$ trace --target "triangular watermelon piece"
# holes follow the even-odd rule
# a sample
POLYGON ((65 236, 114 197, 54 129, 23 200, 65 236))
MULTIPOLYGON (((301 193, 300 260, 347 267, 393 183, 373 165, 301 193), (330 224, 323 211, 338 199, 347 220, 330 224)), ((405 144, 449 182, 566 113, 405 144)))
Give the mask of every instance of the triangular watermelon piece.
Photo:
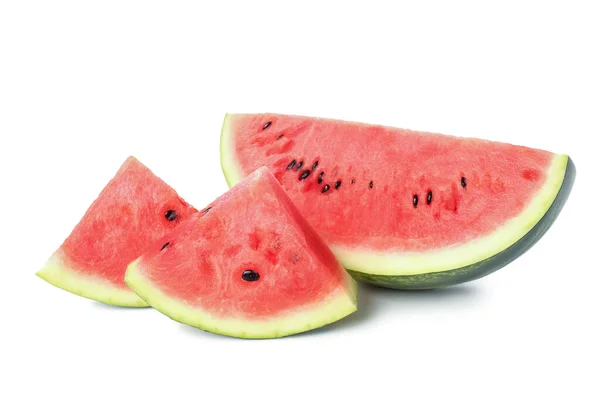
POLYGON ((106 186, 62 245, 51 257, 37 275, 55 286, 84 297, 113 305, 137 307, 148 306, 124 282, 124 275, 128 264, 137 258, 147 246, 170 231, 197 211, 187 203, 169 186, 135 158, 130 156, 125 162, 114 177, 106 186))
POLYGON ((177 321, 215 333, 244 338, 273 338, 306 331, 337 321, 356 310, 356 284, 336 259, 331 251, 303 217, 266 167, 252 174, 197 215, 157 242, 128 268, 125 280, 130 287, 151 306, 177 321))
POLYGON ((269 168, 309 222, 314 226, 343 264, 355 278, 383 286, 408 289, 434 288, 463 282, 481 277, 507 264, 525 252, 545 233, 559 213, 569 194, 575 177, 575 167, 569 156, 504 143, 328 119, 272 114, 226 115, 221 135, 221 162, 227 181, 232 186, 261 165, 269 168))

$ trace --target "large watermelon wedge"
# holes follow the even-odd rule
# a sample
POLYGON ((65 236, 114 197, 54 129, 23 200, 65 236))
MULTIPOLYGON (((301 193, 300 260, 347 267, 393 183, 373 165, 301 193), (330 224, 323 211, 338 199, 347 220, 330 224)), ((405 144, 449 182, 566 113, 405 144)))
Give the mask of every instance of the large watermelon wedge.
POLYGON ((530 248, 549 228, 567 199, 575 177, 575 167, 568 156, 496 142, 326 119, 272 114, 241 114, 225 116, 221 138, 221 163, 227 181, 231 186, 259 166, 268 166, 306 218, 319 232, 342 263, 355 278, 386 287, 412 289, 434 288, 463 282, 481 277, 509 263, 530 248))
POLYGON ((197 211, 187 203, 169 186, 135 158, 129 157, 106 186, 62 245, 36 274, 53 285, 83 297, 114 305, 137 307, 148 306, 124 282, 124 275, 128 264, 137 258, 148 245, 175 228, 181 221, 188 218, 197 211))
POLYGON ((329 248, 300 214, 268 169, 264 168, 258 170, 213 203, 206 209, 157 242, 127 269, 126 283, 151 306, 177 321, 215 333, 244 338, 273 338, 298 333, 328 324, 356 311, 356 284, 336 259, 329 248))

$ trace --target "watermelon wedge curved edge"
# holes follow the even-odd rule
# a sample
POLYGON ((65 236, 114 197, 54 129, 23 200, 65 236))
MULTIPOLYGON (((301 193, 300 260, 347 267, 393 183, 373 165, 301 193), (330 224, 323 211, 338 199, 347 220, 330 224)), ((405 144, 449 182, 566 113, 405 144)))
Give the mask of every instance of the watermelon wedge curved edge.
POLYGON ((214 316, 200 308, 191 306, 166 295, 157 287, 148 281, 138 267, 138 261, 134 261, 127 269, 125 281, 131 289, 143 298, 146 303, 174 320, 212 333, 246 339, 266 339, 282 337, 319 328, 337 321, 356 311, 357 307, 357 286, 355 281, 349 281, 349 294, 353 296, 349 298, 347 293, 335 298, 322 305, 289 315, 253 322, 239 318, 225 318, 214 316))
MULTIPOLYGON (((466 253, 464 257, 466 265, 439 272, 418 273, 413 275, 390 275, 368 274, 358 271, 349 271, 354 278, 369 283, 379 285, 383 284, 393 288, 400 282, 402 288, 426 289, 433 283, 437 287, 447 286, 462 283, 486 276, 509 264, 532 247, 547 231, 555 221, 563 207, 571 191, 576 175, 576 169, 572 160, 567 155, 561 155, 556 158, 554 170, 548 177, 554 177, 554 181, 547 184, 546 193, 537 197, 537 202, 529 207, 521 219, 517 220, 502 234, 487 238, 488 242, 473 243, 473 245, 484 245, 492 255, 482 254, 478 262, 474 256, 469 257, 466 253), (511 244, 512 240, 522 235, 517 241, 511 244), (493 252, 502 248, 506 248, 496 253, 493 252)), ((451 253, 444 257, 455 257, 451 253)))
MULTIPOLYGON (((272 114, 253 115, 245 114, 227 114, 224 119, 220 142, 222 171, 229 186, 236 185, 255 164, 270 167, 273 171, 281 170, 279 178, 288 179, 285 165, 293 158, 294 152, 318 156, 320 169, 325 159, 334 160, 339 155, 330 155, 335 143, 343 138, 335 138, 335 123, 342 127, 346 138, 355 133, 364 141, 369 129, 378 134, 398 137, 418 142, 423 137, 430 140, 428 146, 434 145, 437 136, 454 144, 481 143, 488 150, 498 145, 501 152, 541 156, 548 162, 540 166, 542 182, 515 215, 493 226, 490 231, 463 242, 423 251, 401 251, 353 243, 347 244, 331 231, 323 236, 339 260, 355 279, 379 286, 402 289, 428 289, 457 284, 483 277, 510 263, 531 248, 544 234, 554 222, 570 194, 576 175, 575 165, 569 156, 477 139, 467 139, 336 120, 272 114), (328 149, 314 145, 316 133, 333 135, 327 138, 328 149), (271 142, 265 141, 263 132, 266 119, 273 138, 271 142), (291 140, 275 149, 277 141, 286 139, 280 132, 289 132, 291 140)), ((299 206, 317 231, 323 232, 320 223, 323 218, 309 202, 299 206)), ((286 190, 297 203, 307 189, 302 189, 288 180, 286 190)), ((373 167, 392 167, 391 161, 372 161, 375 157, 368 155, 373 167)), ((368 218, 363 218, 363 225, 369 222, 368 218)), ((415 165, 415 171, 423 168, 415 165)))

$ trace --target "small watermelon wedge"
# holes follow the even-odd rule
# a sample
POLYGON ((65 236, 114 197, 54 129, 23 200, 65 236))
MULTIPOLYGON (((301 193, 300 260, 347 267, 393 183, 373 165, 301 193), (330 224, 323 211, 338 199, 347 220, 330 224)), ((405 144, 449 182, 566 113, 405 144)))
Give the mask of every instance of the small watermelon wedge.
POLYGON ((147 246, 170 231, 197 211, 187 203, 169 186, 134 157, 129 157, 88 209, 83 217, 60 247, 37 273, 38 276, 57 287, 87 298, 113 305, 133 307, 142 307, 147 306, 124 282, 124 276, 127 266, 140 255, 147 246))
POLYGON ((568 197, 575 178, 575 167, 569 156, 503 143, 328 119, 274 114, 239 114, 225 116, 221 138, 221 164, 228 183, 231 187, 259 166, 268 166, 302 213, 330 246, 338 258, 355 278, 380 286, 405 289, 428 289, 460 283, 484 276, 511 262, 533 246, 554 222, 568 197))
POLYGON ((127 269, 125 281, 146 303, 175 320, 211 332, 241 338, 275 338, 314 329, 341 319, 357 309, 356 284, 336 259, 332 252, 300 213, 267 168, 260 168, 194 217, 157 242, 127 269))

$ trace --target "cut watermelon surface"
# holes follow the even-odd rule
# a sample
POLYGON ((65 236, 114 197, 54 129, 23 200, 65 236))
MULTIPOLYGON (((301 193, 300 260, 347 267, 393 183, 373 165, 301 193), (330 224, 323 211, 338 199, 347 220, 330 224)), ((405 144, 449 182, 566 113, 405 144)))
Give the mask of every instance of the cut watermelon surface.
POLYGON ((159 238, 175 228, 182 220, 187 219, 197 211, 187 203, 169 186, 135 158, 129 157, 111 181, 106 186, 62 245, 51 257, 37 275, 53 285, 83 297, 114 305, 137 307, 148 306, 124 282, 124 276, 127 266, 141 254, 145 248, 159 238))
POLYGON ((356 310, 356 284, 320 237, 301 215, 268 169, 262 167, 195 216, 158 241, 128 268, 125 282, 151 306, 177 321, 215 333, 244 338, 273 338, 306 331, 337 321, 356 310))
POLYGON ((414 289, 439 287, 475 279, 506 265, 531 247, 551 225, 567 199, 575 177, 575 167, 568 156, 503 143, 327 119, 271 114, 226 115, 221 136, 221 159, 223 171, 230 187, 261 165, 268 167, 307 219, 328 243, 337 257, 355 278, 386 287, 414 289))

